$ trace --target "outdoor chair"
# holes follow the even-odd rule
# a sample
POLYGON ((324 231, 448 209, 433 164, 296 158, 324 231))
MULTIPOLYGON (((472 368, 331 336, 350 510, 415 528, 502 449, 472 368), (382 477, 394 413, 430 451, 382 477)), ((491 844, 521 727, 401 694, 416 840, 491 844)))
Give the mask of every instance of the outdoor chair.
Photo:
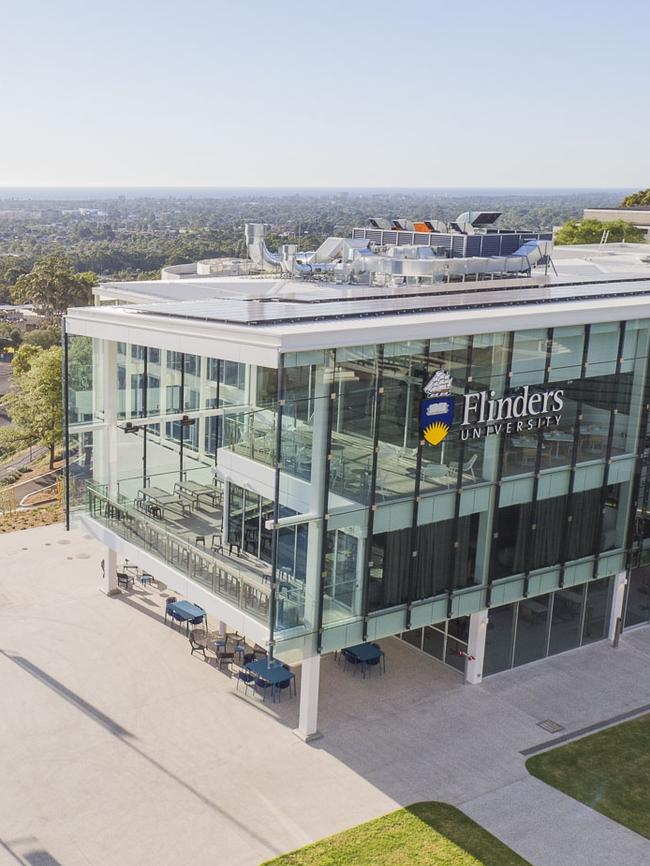
MULTIPOLYGON (((202 616, 196 617, 190 621, 190 625, 200 625, 206 623, 206 614, 204 609, 200 608, 203 612, 202 616)), ((201 607, 198 604, 197 607, 201 607)))
POLYGON ((166 625, 168 615, 172 620, 172 625, 174 621, 174 618, 172 614, 169 610, 170 605, 171 605, 177 601, 177 597, 171 596, 173 597, 168 597, 165 601, 165 611, 164 620, 166 625))
MULTIPOLYGON (((276 685, 277 694, 278 696, 278 700, 281 700, 281 695, 284 690, 288 689, 290 690, 293 679, 288 679, 287 681, 281 682, 276 685)), ((290 696, 291 695, 291 691, 289 691, 290 696)))
POLYGON ((206 633, 204 629, 192 629, 189 634, 189 640, 191 648, 191 656, 196 652, 202 652, 204 660, 208 660, 205 650, 205 644, 199 641, 204 640, 206 633))
POLYGON ((234 667, 233 671, 236 677, 236 689, 238 692, 240 683, 244 683, 244 694, 246 695, 249 688, 252 688, 255 692, 255 676, 243 668, 234 667))
POLYGON ((223 552, 222 535, 221 533, 213 533, 211 543, 211 550, 214 552, 218 551, 223 552))
POLYGON ((129 581, 133 585, 134 580, 133 575, 129 574, 125 572, 117 572, 117 579, 118 587, 121 586, 127 589, 129 588, 129 581))
POLYGON ((267 693, 270 688, 271 691, 271 695, 273 695, 273 690, 274 688, 272 684, 260 678, 255 678, 254 684, 254 688, 261 693, 263 701, 265 701, 267 693))
POLYGON ((225 651, 218 651, 216 654, 217 662, 220 672, 224 663, 229 664, 233 662, 235 657, 233 652, 225 651))
POLYGON ((363 673, 363 664, 357 657, 350 653, 346 650, 342 650, 342 654, 344 661, 344 671, 347 670, 348 666, 352 667, 353 671, 353 675, 356 674, 356 670, 360 665, 363 673))
POLYGON ((382 673, 386 671, 386 659, 384 651, 382 649, 380 644, 376 642, 371 643, 376 649, 380 651, 381 655, 380 657, 382 666, 382 673))
POLYGON ((371 659, 366 660, 365 665, 369 676, 370 676, 373 668, 378 666, 381 672, 381 664, 382 656, 378 656, 378 657, 371 659))

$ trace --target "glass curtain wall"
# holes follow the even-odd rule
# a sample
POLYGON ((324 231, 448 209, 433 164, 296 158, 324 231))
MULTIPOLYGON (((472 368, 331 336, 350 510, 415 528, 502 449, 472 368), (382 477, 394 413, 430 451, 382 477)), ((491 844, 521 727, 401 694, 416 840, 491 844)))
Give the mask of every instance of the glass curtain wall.
MULTIPOLYGON (((156 488, 159 496, 190 496, 181 486, 190 482, 219 491, 190 499, 191 507, 149 509, 154 519, 176 531, 223 547, 236 537, 242 552, 270 571, 276 474, 279 518, 293 518, 293 525, 278 531, 276 569, 282 568, 288 595, 304 596, 310 515, 317 512, 323 534, 317 630, 352 621, 364 622, 397 608, 405 610, 407 628, 418 605, 446 597, 449 615, 466 612, 472 590, 483 590, 473 609, 483 607, 494 586, 524 575, 513 594, 536 596, 599 576, 599 559, 625 548, 637 436, 644 399, 648 344, 647 320, 508 333, 497 333, 342 348, 284 356, 282 405, 278 405, 278 371, 223 360, 123 343, 116 345, 115 389, 118 496, 132 504, 148 498, 147 489, 156 488), (545 391, 563 391, 563 407, 548 424, 505 433, 485 425, 464 425, 465 401, 513 399, 527 389, 541 405, 545 391), (420 412, 433 377, 447 383, 442 398, 451 409, 448 433, 434 446, 420 437, 420 412), (569 565, 589 560, 592 572, 569 575, 569 565), (556 569, 545 584, 531 581, 543 569, 556 569)), ((103 484, 100 467, 107 447, 101 390, 111 376, 99 375, 99 342, 71 335, 68 339, 69 474, 86 475, 103 484)), ((541 610, 533 617, 522 604, 515 617, 523 629, 539 625, 541 610)), ((301 621, 291 612, 284 622, 301 621)))
MULTIPOLYGON (((590 560, 592 571, 583 578, 600 576, 599 558, 612 551, 625 549, 632 476, 648 352, 648 323, 636 321, 451 338, 335 350, 331 378, 328 519, 322 626, 372 616, 446 595, 451 599, 476 587, 525 575, 525 592, 534 575, 552 568, 556 587, 572 563, 590 560), (548 407, 540 424, 522 424, 523 429, 463 431, 463 408, 466 398, 484 393, 495 399, 537 394, 531 405, 548 407), (419 419, 424 387, 436 373, 450 376, 449 395, 456 400, 450 433, 435 447, 420 440, 419 419), (330 595, 338 569, 342 583, 355 588, 355 603, 337 605, 330 595), (333 552, 339 531, 354 539, 344 565, 333 552), (563 392, 563 406, 554 413, 547 392, 563 392), (481 494, 470 494, 471 488, 483 488, 481 494)), ((525 610, 521 610, 522 628, 532 624, 525 610)))
POLYGON ((489 675, 604 639, 608 634, 613 588, 613 578, 609 577, 585 584, 557 591, 492 609, 489 613, 483 675, 489 675))

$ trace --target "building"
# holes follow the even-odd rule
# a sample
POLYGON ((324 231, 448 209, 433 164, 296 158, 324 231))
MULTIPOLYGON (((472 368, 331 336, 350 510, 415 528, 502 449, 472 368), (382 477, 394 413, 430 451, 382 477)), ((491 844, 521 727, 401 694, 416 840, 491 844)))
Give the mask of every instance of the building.
POLYGON ((273 277, 106 284, 97 290, 98 306, 70 310, 65 321, 68 511, 108 547, 103 588, 114 591, 117 556, 125 556, 202 605, 209 614, 270 648, 274 655, 302 666, 299 734, 316 736, 321 654, 394 635, 458 670, 468 682, 608 637, 650 619, 650 572, 648 568, 650 280, 643 270, 620 278, 586 276, 553 274, 550 240, 518 236, 518 249, 466 257, 462 240, 455 256, 411 232, 379 245, 365 237, 329 239, 317 252, 299 253, 288 245, 276 255, 266 250, 260 227, 247 227, 252 260, 278 272, 273 277))
POLYGON ((650 207, 641 207, 588 208, 583 210, 583 218, 597 220, 603 222, 621 221, 628 222, 645 232, 646 243, 650 243, 650 207))

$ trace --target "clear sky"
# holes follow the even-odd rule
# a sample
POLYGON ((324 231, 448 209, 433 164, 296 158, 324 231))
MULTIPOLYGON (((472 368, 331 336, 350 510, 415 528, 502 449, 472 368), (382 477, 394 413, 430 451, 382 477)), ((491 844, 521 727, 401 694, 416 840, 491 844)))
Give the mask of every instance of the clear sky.
POLYGON ((385 186, 650 187, 650 0, 550 0, 528 4, 511 0, 391 0, 273 0, 173 0, 56 0, 4 3, 0 57, 1 130, 0 135, 0 185, 269 186, 385 186))

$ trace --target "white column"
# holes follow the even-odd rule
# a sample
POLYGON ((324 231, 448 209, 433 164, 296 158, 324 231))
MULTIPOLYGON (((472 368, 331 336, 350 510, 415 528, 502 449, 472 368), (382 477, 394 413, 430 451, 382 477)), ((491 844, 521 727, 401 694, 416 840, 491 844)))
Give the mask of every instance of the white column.
POLYGON ((615 637, 617 621, 623 614, 623 606, 627 581, 627 572, 620 572, 614 578, 614 584, 608 634, 609 639, 613 641, 615 637))
POLYGON ((117 555, 115 551, 107 547, 105 551, 105 555, 102 561, 103 567, 100 577, 100 590, 109 596, 118 594, 120 591, 117 584, 117 555))
POLYGON ((329 388, 320 369, 315 390, 315 403, 313 416, 311 477, 309 511, 319 516, 309 522, 307 546, 304 621, 306 633, 302 662, 299 724, 295 734, 306 741, 318 738, 320 734, 317 729, 319 689, 320 657, 318 650, 318 611, 321 586, 321 560, 323 540, 323 512, 325 473, 327 454, 327 418, 329 407, 329 388))
POLYGON ((468 646, 468 658, 466 659, 465 676, 465 682, 469 684, 478 684, 482 682, 482 675, 485 650, 485 645, 488 621, 488 610, 483 610, 470 615, 468 646))
POLYGON ((117 467, 118 463, 117 444, 118 431, 117 426, 117 345, 114 341, 102 341, 104 424, 104 448, 102 472, 104 476, 100 481, 108 485, 109 495, 115 497, 117 493, 117 467))
POLYGON ((317 739, 321 736, 318 730, 318 710, 320 669, 321 657, 318 653, 303 658, 301 669, 299 725, 294 732, 299 738, 307 742, 317 739))

